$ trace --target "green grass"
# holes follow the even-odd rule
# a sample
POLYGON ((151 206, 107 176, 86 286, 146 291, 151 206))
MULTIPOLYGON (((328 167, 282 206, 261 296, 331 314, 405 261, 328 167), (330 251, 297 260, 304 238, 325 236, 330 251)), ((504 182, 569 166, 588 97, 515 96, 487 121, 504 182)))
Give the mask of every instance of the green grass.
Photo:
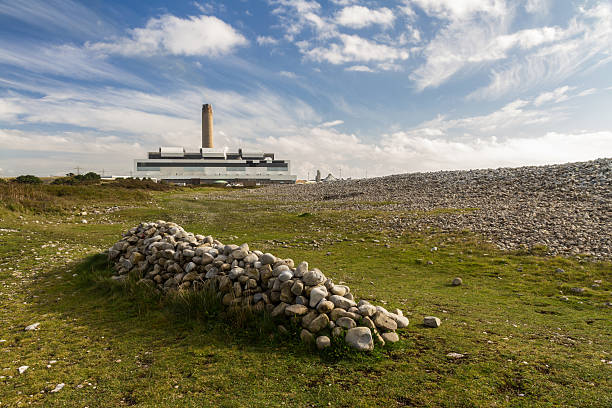
MULTIPOLYGON (((0 399, 0 406, 216 406, 382 406, 433 406, 448 407, 475 406, 608 407, 612 405, 612 366, 599 360, 612 360, 612 308, 604 304, 611 301, 612 264, 498 251, 468 232, 395 235, 375 229, 360 220, 393 215, 382 211, 342 211, 327 207, 287 211, 287 205, 269 200, 235 200, 230 190, 199 188, 166 192, 147 192, 145 201, 127 193, 129 205, 117 212, 88 216, 89 224, 78 224, 78 219, 61 213, 38 213, 25 209, 0 212, 1 227, 19 232, 0 232, 0 341, 0 399), (124 286, 110 281, 105 259, 95 255, 118 239, 122 231, 144 220, 161 219, 179 222, 188 230, 211 235, 233 243, 248 242, 251 247, 300 261, 304 259, 338 281, 346 282, 357 296, 406 311, 412 324, 400 332, 401 342, 370 355, 348 353, 341 343, 322 354, 304 348, 293 336, 280 336, 265 317, 256 316, 240 321, 217 308, 205 294, 165 300, 133 285, 124 286), (442 327, 431 330, 420 325, 425 315, 441 317, 442 327), (462 276, 465 284, 457 288, 449 285, 454 276, 462 276), (24 326, 40 321, 40 330, 24 332, 24 326), (466 355, 456 360, 445 356, 452 351, 466 355), (48 393, 59 383, 67 384, 59 393, 48 393), (570 289, 584 286, 587 292, 578 295, 570 289), (31 366, 23 375, 16 373, 21 365, 31 366), (206 197, 212 192, 223 197, 210 200, 206 197), (65 265, 64 256, 74 260, 65 265), (590 286, 601 279, 600 287, 590 286)), ((79 201, 78 208, 107 205, 107 196, 79 201)))

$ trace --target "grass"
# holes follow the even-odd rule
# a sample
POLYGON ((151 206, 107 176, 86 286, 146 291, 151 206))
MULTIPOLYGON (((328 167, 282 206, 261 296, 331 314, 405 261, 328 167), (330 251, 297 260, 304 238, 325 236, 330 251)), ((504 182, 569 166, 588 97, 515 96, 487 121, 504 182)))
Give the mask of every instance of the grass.
MULTIPOLYGON (((474 406, 607 407, 612 406, 612 366, 600 360, 612 360, 612 308, 604 304, 611 301, 612 265, 523 253, 500 252, 469 232, 421 234, 409 231, 401 235, 373 228, 362 220, 391 215, 380 211, 341 211, 328 207, 288 212, 283 204, 268 200, 234 200, 231 191, 202 188, 159 192, 128 191, 125 196, 128 206, 114 213, 90 215, 85 226, 66 213, 38 212, 26 208, 0 211, 1 227, 15 232, 0 232, 0 341, 0 394, 0 406, 228 406, 382 406, 425 406, 448 407, 474 406), (232 316, 217 308, 209 293, 164 300, 134 285, 123 286, 110 281, 105 258, 95 255, 118 239, 122 231, 142 221, 160 218, 181 223, 188 230, 212 235, 230 243, 248 242, 251 247, 300 261, 304 259, 338 281, 346 282, 357 296, 409 312, 410 326, 400 332, 400 343, 367 355, 350 353, 339 343, 322 355, 305 348, 292 336, 281 336, 273 330, 274 322, 260 316, 232 316), (431 330, 420 325, 425 315, 435 315, 442 319, 442 327, 431 330), (40 330, 24 332, 24 326, 40 321, 40 330), (462 287, 449 286, 455 275, 464 278, 462 287), (456 360, 445 356, 453 351, 466 357, 456 360), (49 393, 59 383, 67 384, 59 393, 49 393), (16 373, 21 365, 31 366, 23 375, 16 373), (573 293, 574 287, 586 287, 585 294, 573 293)), ((90 207, 108 205, 106 191, 78 203, 90 207)))

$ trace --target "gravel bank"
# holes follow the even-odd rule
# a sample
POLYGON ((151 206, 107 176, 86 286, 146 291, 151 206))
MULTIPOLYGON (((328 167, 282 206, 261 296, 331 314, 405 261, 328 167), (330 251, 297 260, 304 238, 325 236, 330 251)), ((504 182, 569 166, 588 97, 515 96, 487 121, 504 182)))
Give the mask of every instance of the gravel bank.
POLYGON ((316 208, 316 202, 328 201, 337 203, 337 208, 353 209, 376 208, 401 212, 390 220, 374 222, 396 230, 436 228, 445 231, 470 230, 487 236, 502 249, 532 248, 536 245, 546 245, 549 255, 582 255, 593 259, 612 260, 612 158, 558 165, 462 171, 448 171, 395 175, 386 177, 304 185, 275 185, 246 192, 250 195, 274 195, 285 202, 298 202, 316 208), (402 214, 401 211, 434 211, 433 214, 402 214), (370 202, 390 202, 386 205, 371 207, 370 202), (435 210, 463 209, 466 211, 437 211, 435 210))

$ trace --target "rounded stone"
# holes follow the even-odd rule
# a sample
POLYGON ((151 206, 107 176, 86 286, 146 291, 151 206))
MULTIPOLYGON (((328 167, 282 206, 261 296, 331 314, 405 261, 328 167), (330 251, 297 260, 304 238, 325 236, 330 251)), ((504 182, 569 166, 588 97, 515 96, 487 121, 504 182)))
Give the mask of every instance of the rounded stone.
POLYGON ((334 305, 331 301, 323 300, 317 305, 317 311, 320 313, 328 313, 334 309, 334 305))
POLYGON ((320 336, 316 338, 316 343, 317 349, 321 350, 330 346, 331 345, 331 341, 329 337, 325 336, 320 336))
POLYGON ((300 334, 300 338, 302 342, 309 345, 315 342, 315 338, 313 334, 309 331, 307 329, 303 329, 300 334))
POLYGON ((328 326, 329 321, 329 317, 325 314, 319 314, 318 316, 313 319, 307 327, 310 332, 315 333, 316 333, 322 330, 328 326))
POLYGON ((312 270, 307 272, 303 275, 302 279, 305 285, 311 286, 315 286, 323 283, 326 279, 323 273, 319 270, 315 268, 315 269, 312 270))
POLYGON ((335 322, 337 326, 342 327, 347 329, 351 329, 357 326, 355 321, 349 317, 340 317, 335 322))
POLYGON ((362 351, 370 351, 374 349, 374 344, 372 334, 370 329, 366 327, 356 327, 348 330, 346 334, 345 340, 347 344, 357 350, 362 351))
POLYGON ((263 265, 265 265, 274 264, 276 261, 276 257, 273 255, 269 253, 265 253, 261 256, 260 261, 263 265))
POLYGON ((325 299, 328 293, 326 288, 323 286, 320 286, 313 288, 310 293, 310 297, 309 306, 315 308, 318 304, 318 303, 325 299))
POLYGON ((289 280, 293 277, 293 273, 292 275, 291 271, 283 271, 278 276, 278 278, 281 282, 285 282, 289 280))
POLYGON ((462 285, 462 278, 458 277, 455 277, 452 281, 452 286, 458 286, 462 285))
POLYGON ((398 341, 399 341, 399 337, 396 332, 386 332, 381 334, 381 336, 386 343, 394 343, 398 341))

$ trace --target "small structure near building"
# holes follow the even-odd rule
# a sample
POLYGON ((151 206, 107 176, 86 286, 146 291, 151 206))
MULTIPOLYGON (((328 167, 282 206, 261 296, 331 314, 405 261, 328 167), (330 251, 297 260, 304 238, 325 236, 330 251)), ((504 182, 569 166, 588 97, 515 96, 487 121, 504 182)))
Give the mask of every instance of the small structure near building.
POLYGON ((224 149, 213 149, 213 114, 211 105, 205 104, 202 108, 202 147, 195 151, 189 151, 182 147, 160 147, 157 151, 148 153, 147 159, 134 159, 134 171, 137 178, 147 177, 174 183, 196 184, 218 184, 221 180, 226 184, 240 184, 246 186, 253 186, 259 184, 284 183, 295 183, 297 178, 290 170, 290 161, 276 159, 274 153, 246 151, 241 148, 234 152, 229 152, 224 149))

